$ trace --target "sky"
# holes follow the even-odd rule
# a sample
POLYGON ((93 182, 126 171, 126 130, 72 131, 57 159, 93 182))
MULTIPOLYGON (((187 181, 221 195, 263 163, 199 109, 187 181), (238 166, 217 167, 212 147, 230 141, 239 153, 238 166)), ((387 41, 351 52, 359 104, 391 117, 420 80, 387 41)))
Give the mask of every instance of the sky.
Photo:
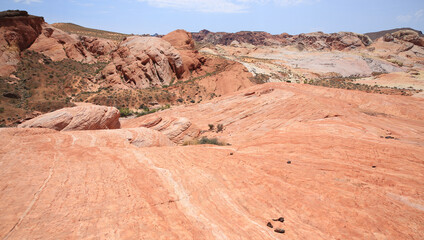
POLYGON ((131 34, 165 34, 177 29, 184 29, 191 32, 195 32, 205 29, 215 32, 264 31, 274 34, 286 33, 295 34, 322 31, 328 33, 347 31, 362 33, 384 30, 401 27, 410 27, 424 32, 424 0, 0 0, 0 10, 17 9, 28 11, 32 15, 43 16, 48 23, 65 22, 71 22, 85 27, 131 34))

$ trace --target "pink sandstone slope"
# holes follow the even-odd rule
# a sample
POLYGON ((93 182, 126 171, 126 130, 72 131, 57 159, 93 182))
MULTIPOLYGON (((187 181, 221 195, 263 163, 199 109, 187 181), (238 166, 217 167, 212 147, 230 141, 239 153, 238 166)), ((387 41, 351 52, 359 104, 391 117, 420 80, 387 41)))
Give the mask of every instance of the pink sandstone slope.
POLYGON ((412 97, 390 96, 296 84, 273 83, 260 85, 197 105, 177 107, 147 116, 121 122, 124 129, 110 130, 58 132, 46 129, 0 129, 0 236, 4 239, 273 239, 424 239, 424 233, 424 111, 424 100, 412 97), (134 131, 133 126, 155 117, 171 119, 177 116, 188 120, 203 130, 207 130, 207 124, 224 124, 224 131, 219 133, 207 131, 202 135, 215 136, 232 144, 231 146, 200 145, 190 146, 173 146, 169 143, 137 147, 117 131, 134 131), (273 232, 276 227, 286 229, 284 234, 273 232), (271 221, 280 217, 286 218, 284 223, 271 221), (266 226, 269 221, 274 225, 273 229, 266 226))

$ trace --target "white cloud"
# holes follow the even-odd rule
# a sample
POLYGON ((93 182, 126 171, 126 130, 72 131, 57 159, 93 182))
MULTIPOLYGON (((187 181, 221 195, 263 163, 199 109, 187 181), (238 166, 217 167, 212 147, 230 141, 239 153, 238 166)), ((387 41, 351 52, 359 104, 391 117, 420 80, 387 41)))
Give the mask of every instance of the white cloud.
POLYGON ((412 21, 419 21, 424 15, 424 9, 421 9, 417 11, 413 14, 401 15, 400 15, 396 17, 396 20, 401 23, 408 23, 412 21))
POLYGON ((424 14, 424 9, 422 9, 418 10, 415 14, 416 19, 417 18, 421 18, 424 14))
POLYGON ((403 23, 407 23, 411 21, 412 20, 412 16, 410 15, 400 15, 396 17, 396 20, 399 22, 403 23))
POLYGON ((282 6, 286 6, 297 5, 302 3, 311 2, 317 2, 321 0, 137 0, 143 2, 147 2, 149 5, 161 8, 171 8, 178 9, 186 11, 207 12, 232 13, 237 13, 246 12, 255 4, 264 4, 273 3, 282 6))
POLYGON ((247 5, 235 3, 229 0, 217 0, 213 1, 207 0, 137 0, 142 2, 146 2, 150 5, 157 7, 164 8, 172 8, 184 10, 188 11, 209 12, 235 13, 241 12, 245 12, 247 8, 247 5))
POLYGON ((43 2, 40 0, 14 0, 14 2, 19 3, 21 2, 27 4, 36 3, 43 2))

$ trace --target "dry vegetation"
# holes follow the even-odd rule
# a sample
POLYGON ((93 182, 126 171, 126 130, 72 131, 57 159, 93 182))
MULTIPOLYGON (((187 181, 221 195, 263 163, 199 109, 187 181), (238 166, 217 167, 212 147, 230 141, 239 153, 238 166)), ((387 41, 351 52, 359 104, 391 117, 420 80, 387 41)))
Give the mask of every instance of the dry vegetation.
POLYGON ((373 86, 364 84, 356 83, 354 82, 354 78, 345 78, 338 77, 334 78, 326 78, 310 80, 305 81, 305 83, 312 85, 328 87, 333 88, 337 88, 362 91, 370 93, 375 93, 391 95, 399 95, 410 96, 421 91, 422 90, 408 89, 404 89, 393 87, 393 88, 375 85, 373 86))
POLYGON ((117 41, 121 41, 126 37, 130 35, 126 34, 125 34, 113 32, 94 29, 83 27, 75 24, 69 23, 55 23, 51 25, 53 26, 71 34, 78 34, 76 35, 95 37, 108 39, 117 41))

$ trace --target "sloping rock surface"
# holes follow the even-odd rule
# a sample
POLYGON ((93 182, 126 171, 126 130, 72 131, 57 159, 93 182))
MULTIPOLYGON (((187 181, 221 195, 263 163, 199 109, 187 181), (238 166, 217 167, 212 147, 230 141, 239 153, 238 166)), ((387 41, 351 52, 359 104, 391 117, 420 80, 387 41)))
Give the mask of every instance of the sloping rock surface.
POLYGON ((58 132, 48 129, 0 129, 0 237, 8 239, 93 239, 279 239, 283 237, 289 239, 424 239, 423 161, 424 151, 424 100, 412 97, 382 95, 296 84, 270 83, 255 86, 240 92, 197 105, 178 107, 155 114, 162 118, 176 116, 185 117, 205 131, 209 124, 224 124, 223 132, 205 132, 210 138, 215 136, 232 144, 228 146, 203 145, 185 146, 138 147, 130 143, 129 138, 135 139, 136 129, 58 132), (285 232, 283 236, 267 226, 270 221, 277 228, 283 228, 285 232), (271 221, 280 217, 285 217, 284 223, 271 221))
POLYGON ((125 121, 125 124, 121 127, 126 128, 142 127, 151 128, 160 132, 164 134, 171 140, 176 143, 182 143, 187 140, 190 140, 199 136, 200 134, 200 130, 197 126, 193 125, 191 121, 187 118, 177 117, 170 117, 172 118, 165 117, 147 116, 133 119, 125 121))
POLYGON ((69 108, 65 108, 49 113, 37 117, 27 121, 19 125, 20 128, 47 128, 60 131, 81 130, 111 129, 120 128, 119 116, 120 116, 119 110, 113 107, 109 107, 92 105, 93 106, 81 106, 69 108))

